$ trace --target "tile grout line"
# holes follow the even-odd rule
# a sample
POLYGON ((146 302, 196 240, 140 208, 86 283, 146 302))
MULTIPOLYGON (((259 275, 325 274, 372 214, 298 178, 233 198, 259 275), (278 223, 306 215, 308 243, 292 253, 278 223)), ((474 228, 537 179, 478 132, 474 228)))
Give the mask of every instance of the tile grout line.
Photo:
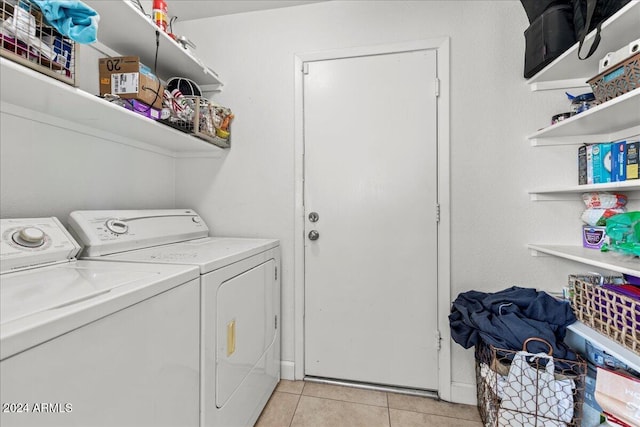
POLYGON ((302 394, 303 393, 298 393, 290 391, 276 390, 273 391, 276 392, 290 394, 301 396, 302 394))
POLYGON ((399 411, 407 412, 412 413, 428 415, 432 416, 436 416, 449 419, 462 421, 473 422, 477 422, 481 424, 482 424, 482 420, 473 420, 466 418, 461 418, 442 414, 434 413, 423 412, 406 409, 393 408, 389 408, 399 411))
POLYGON ((388 407, 389 406, 371 404, 367 403, 358 402, 354 401, 344 400, 329 397, 321 396, 307 395, 303 395, 306 397, 318 399, 328 400, 332 401, 359 405, 372 407, 383 408, 388 407))
POLYGON ((387 404, 387 411, 389 427, 391 427, 390 406, 389 408, 389 393, 387 392, 385 392, 385 396, 387 404))
POLYGON ((304 389, 306 385, 306 383, 303 383, 303 386, 300 392, 300 394, 298 394, 298 399, 296 403, 296 408, 295 406, 294 412, 289 424, 289 427, 292 427, 293 423, 293 419, 294 421, 297 412, 300 401, 303 394, 304 389))

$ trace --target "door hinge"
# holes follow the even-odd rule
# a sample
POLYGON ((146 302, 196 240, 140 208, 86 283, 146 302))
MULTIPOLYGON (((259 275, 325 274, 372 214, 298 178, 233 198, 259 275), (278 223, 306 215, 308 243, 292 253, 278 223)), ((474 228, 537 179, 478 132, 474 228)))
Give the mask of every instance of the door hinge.
POLYGON ((274 326, 275 329, 278 329, 278 317, 279 316, 275 315, 275 319, 274 326))
POLYGON ((306 62, 305 61, 302 65, 302 73, 305 75, 309 74, 309 64, 306 62))
POLYGON ((435 96, 438 97, 439 97, 440 93, 440 82, 439 78, 436 78, 435 81, 435 86, 434 84, 435 90, 435 96))
POLYGON ((436 223, 439 223, 440 221, 440 213, 441 211, 440 206, 438 203, 436 206, 436 223))
POLYGON ((436 330, 435 334, 436 338, 436 349, 437 351, 441 350, 441 339, 442 341, 441 335, 439 330, 436 330))
POLYGON ((275 267, 275 280, 278 280, 278 267, 275 267))

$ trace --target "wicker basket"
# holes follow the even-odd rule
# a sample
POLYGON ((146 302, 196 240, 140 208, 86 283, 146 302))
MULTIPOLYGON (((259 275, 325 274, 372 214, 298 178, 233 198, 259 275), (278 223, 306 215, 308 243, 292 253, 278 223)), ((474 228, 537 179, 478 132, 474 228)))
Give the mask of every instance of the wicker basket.
POLYGON ((0 36, 2 43, 0 49, 0 56, 4 57, 71 85, 75 85, 77 46, 73 40, 63 36, 55 29, 47 23, 39 9, 26 0, 0 0, 0 36))
MULTIPOLYGON (((559 382, 570 382, 573 386, 570 390, 572 412, 562 412, 552 403, 557 395, 557 389, 542 387, 532 396, 519 396, 532 404, 530 409, 522 408, 518 410, 504 410, 512 405, 514 398, 507 391, 509 378, 509 374, 516 351, 500 349, 480 341, 475 350, 477 399, 480 416, 485 427, 495 427, 500 426, 521 427, 534 425, 543 426, 560 426, 577 427, 581 426, 582 408, 585 393, 587 365, 585 361, 580 358, 576 361, 554 358, 554 379, 559 382), (545 406, 549 411, 544 410, 545 406)), ((528 363, 534 370, 542 374, 545 368, 541 364, 541 359, 536 359, 528 363)), ((514 381, 523 383, 533 379, 516 377, 514 381)), ((535 337, 528 340, 536 340, 545 341, 535 337)), ((515 388, 521 388, 516 383, 515 388)))
POLYGON ((596 98, 596 103, 603 103, 640 87, 640 52, 609 68, 588 81, 596 98))
MULTIPOLYGON (((577 317, 581 322, 639 355, 640 355, 640 302, 632 298, 599 286, 602 276, 592 275, 578 276, 573 274, 569 278, 569 287, 573 289, 572 306, 577 317)), ((605 281, 610 282, 620 277, 604 277, 605 281)))

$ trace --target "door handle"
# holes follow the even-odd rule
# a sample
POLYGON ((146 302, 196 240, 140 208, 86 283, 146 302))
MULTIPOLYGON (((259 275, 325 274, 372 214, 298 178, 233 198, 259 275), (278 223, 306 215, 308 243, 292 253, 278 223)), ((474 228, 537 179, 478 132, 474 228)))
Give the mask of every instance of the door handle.
POLYGON ((319 232, 316 230, 311 230, 308 234, 308 238, 313 241, 318 240, 319 236, 319 232))

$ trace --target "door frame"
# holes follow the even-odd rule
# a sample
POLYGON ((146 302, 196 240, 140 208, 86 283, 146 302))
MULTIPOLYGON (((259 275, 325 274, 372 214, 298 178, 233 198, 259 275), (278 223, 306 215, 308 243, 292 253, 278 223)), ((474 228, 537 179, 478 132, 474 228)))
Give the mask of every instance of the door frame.
POLYGON ((295 90, 294 95, 294 183, 295 191, 294 224, 294 366, 284 366, 283 378, 304 379, 304 307, 305 301, 304 246, 305 242, 304 229, 304 139, 303 66, 307 62, 425 50, 435 50, 439 83, 437 102, 437 195, 440 212, 437 237, 437 323, 441 338, 441 346, 438 356, 438 394, 442 399, 451 401, 451 344, 448 319, 451 302, 450 265, 450 95, 450 37, 440 37, 424 40, 295 54, 294 59, 295 90))

